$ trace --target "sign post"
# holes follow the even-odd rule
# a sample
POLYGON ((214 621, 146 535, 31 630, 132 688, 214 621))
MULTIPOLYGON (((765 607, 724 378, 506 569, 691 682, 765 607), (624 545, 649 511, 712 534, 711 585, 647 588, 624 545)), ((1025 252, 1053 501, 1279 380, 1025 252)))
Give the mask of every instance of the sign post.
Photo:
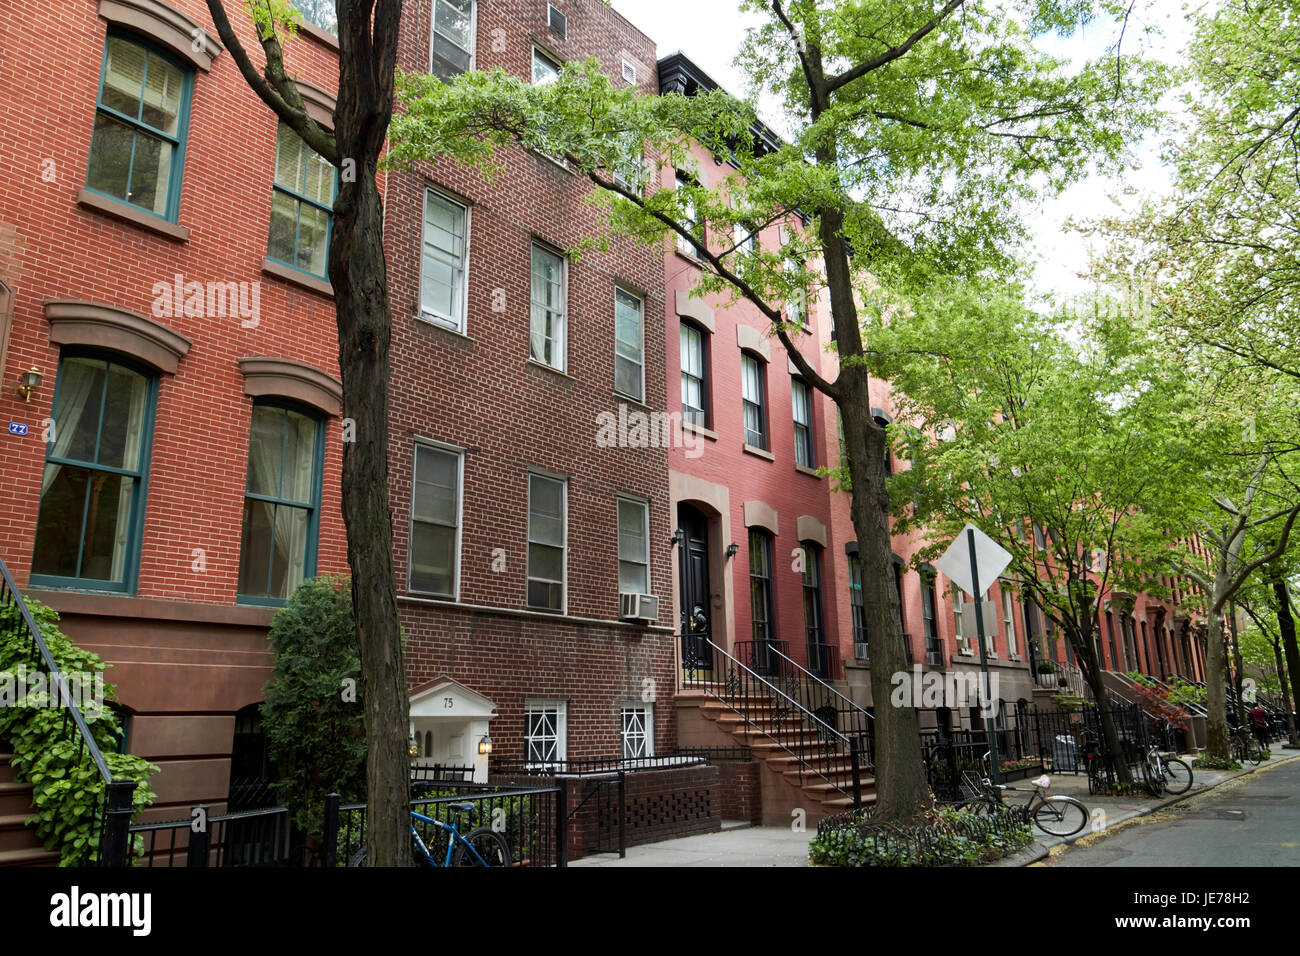
MULTIPOLYGON (((1011 560, 1009 553, 972 524, 968 523, 941 558, 936 561, 937 567, 973 598, 980 655, 980 682, 981 714, 988 715, 991 691, 983 614, 981 581, 995 581, 1011 560)), ((999 759, 996 734, 996 719, 991 726, 986 722, 990 761, 990 779, 995 788, 999 785, 999 759)))

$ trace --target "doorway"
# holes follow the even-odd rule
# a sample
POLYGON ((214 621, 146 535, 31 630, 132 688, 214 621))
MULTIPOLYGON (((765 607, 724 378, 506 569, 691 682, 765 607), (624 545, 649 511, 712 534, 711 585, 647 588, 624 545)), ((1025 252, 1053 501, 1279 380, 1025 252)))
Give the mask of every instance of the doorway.
POLYGON ((690 504, 680 503, 678 507, 678 528, 682 534, 679 550, 681 660, 683 667, 692 670, 710 665, 712 658, 709 648, 709 641, 712 631, 709 568, 709 524, 707 516, 690 504))

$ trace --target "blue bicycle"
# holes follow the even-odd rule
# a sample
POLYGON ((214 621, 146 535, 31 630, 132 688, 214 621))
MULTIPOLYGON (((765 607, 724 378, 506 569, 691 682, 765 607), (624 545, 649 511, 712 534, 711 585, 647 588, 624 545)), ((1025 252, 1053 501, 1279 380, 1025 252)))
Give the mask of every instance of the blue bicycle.
MULTIPOLYGON (((499 867, 510 866, 512 862, 508 844, 503 835, 487 827, 476 828, 463 836, 453 823, 441 821, 411 810, 412 863, 417 866, 440 867, 470 866, 477 867, 499 867), (423 823, 447 834, 446 851, 440 863, 433 850, 417 829, 416 822, 423 823)), ((349 860, 348 867, 365 866, 366 851, 364 846, 349 860)), ((451 809, 471 815, 476 808, 472 803, 448 804, 451 809)))

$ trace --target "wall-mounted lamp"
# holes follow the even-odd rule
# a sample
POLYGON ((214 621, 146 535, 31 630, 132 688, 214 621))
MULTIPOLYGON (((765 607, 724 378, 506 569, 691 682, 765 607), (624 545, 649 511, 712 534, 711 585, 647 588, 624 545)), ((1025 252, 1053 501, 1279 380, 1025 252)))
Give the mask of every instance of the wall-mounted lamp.
POLYGON ((733 559, 739 550, 739 544, 734 542, 729 544, 725 552, 728 560, 733 559))
POLYGON ((670 539, 670 546, 681 544, 684 538, 684 533, 682 529, 676 529, 670 539))
POLYGON ((43 380, 43 376, 39 369, 34 366, 29 370, 21 374, 19 378, 19 383, 17 391, 24 399, 24 401, 29 402, 32 394, 41 384, 43 380))
POLYGON ((489 735, 485 734, 480 740, 478 744, 478 753, 481 755, 489 755, 492 753, 493 743, 489 735))

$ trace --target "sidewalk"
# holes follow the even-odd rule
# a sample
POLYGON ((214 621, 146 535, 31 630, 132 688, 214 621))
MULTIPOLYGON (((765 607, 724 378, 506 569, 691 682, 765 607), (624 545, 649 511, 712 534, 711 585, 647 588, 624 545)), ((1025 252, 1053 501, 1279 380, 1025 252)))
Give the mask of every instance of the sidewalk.
MULTIPOLYGON (((1261 763, 1258 767, 1252 766, 1236 771, 1203 770, 1193 765, 1193 787, 1185 794, 1154 799, 1144 792, 1123 797, 1089 795, 1086 775, 1051 775, 1052 784, 1047 793, 1074 796, 1085 804, 1094 815, 1094 823, 1078 834, 1067 838, 1053 837, 1035 828, 1035 844, 1022 852, 987 865, 993 867, 1024 867, 1048 857, 1053 847, 1069 844, 1107 830, 1111 830, 1132 820, 1198 795, 1226 782, 1290 760, 1300 759, 1300 755, 1293 751, 1281 750, 1278 744, 1272 758, 1261 763), (1103 810, 1104 816, 1098 818, 1097 809, 1103 810)), ((1030 781, 1015 781, 1011 786, 1032 788, 1030 781)), ((1008 794, 1008 803, 1013 799, 1023 800, 1028 794, 1008 794)), ((1181 755, 1191 765, 1194 756, 1181 755)))

